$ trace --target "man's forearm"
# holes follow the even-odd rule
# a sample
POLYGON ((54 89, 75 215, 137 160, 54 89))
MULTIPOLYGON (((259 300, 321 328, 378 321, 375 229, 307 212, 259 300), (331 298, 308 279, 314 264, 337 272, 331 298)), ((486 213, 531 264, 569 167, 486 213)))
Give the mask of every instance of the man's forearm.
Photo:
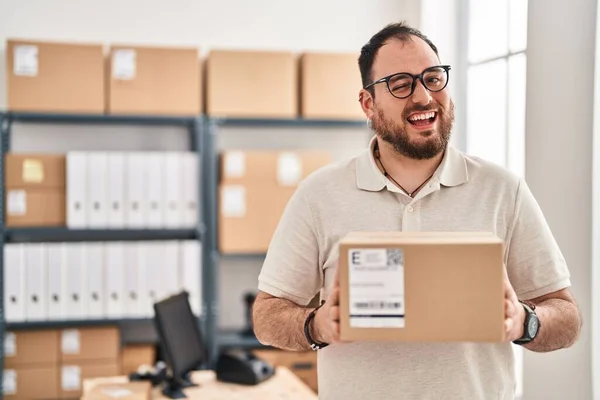
POLYGON ((538 334, 533 341, 525 345, 527 349, 537 352, 547 352, 563 348, 570 347, 577 339, 579 335, 581 327, 580 313, 576 305, 572 302, 561 299, 547 299, 536 305, 536 313, 540 321, 540 329, 538 334))
POLYGON ((264 298, 254 304, 253 319, 253 323, 256 336, 262 344, 293 351, 310 350, 310 346, 304 334, 304 324, 308 314, 313 310, 308 308, 302 307, 288 300, 272 297, 264 298))

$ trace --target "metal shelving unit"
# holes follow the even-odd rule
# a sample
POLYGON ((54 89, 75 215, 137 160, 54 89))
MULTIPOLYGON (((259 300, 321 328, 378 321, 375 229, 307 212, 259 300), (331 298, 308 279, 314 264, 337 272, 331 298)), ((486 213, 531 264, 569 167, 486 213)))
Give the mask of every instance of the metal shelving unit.
POLYGON ((41 321, 33 321, 5 323, 6 330, 44 329, 48 328, 51 329, 56 329, 78 327, 88 327, 110 325, 136 324, 143 323, 151 324, 154 321, 150 318, 126 318, 124 319, 107 319, 73 320, 41 321))
MULTIPOLYGON (((116 325, 120 327, 127 326, 153 326, 153 320, 148 318, 133 319, 129 318, 118 319, 76 320, 46 321, 5 322, 4 313, 4 270, 3 265, 4 243, 13 243, 91 241, 176 240, 196 239, 201 240, 203 311, 198 321, 209 347, 214 339, 214 323, 211 311, 212 289, 216 283, 212 281, 214 265, 211 257, 207 257, 211 243, 206 234, 207 228, 213 224, 214 217, 207 215, 208 197, 203 187, 208 178, 203 168, 210 167, 212 156, 211 140, 205 142, 204 133, 205 122, 203 117, 165 117, 143 116, 23 113, 0 113, 0 231, 0 343, 4 343, 4 333, 6 329, 61 328, 84 326, 116 325), (180 229, 69 229, 65 227, 37 227, 11 228, 5 226, 5 154, 10 151, 12 128, 13 123, 108 125, 163 126, 174 126, 188 129, 190 149, 198 154, 198 166, 200 179, 199 190, 199 218, 195 227, 180 229)), ((2 382, 4 348, 0 345, 0 382, 2 382)), ((217 173, 208 168, 206 172, 217 173)))
MULTIPOLYGON (((292 130, 304 128, 350 128, 354 129, 367 128, 366 122, 358 120, 324 120, 302 119, 259 119, 237 118, 211 118, 205 120, 207 137, 210 137, 211 156, 215 158, 211 160, 212 167, 216 169, 210 172, 211 185, 206 187, 206 195, 210 197, 207 204, 207 209, 211 210, 210 215, 216 217, 218 211, 217 206, 218 173, 216 139, 219 129, 228 127, 241 128, 288 128, 292 130)), ((254 336, 246 334, 242 331, 223 330, 213 326, 215 339, 212 354, 214 360, 220 351, 229 348, 243 348, 248 349, 269 347, 261 344, 254 336)), ((207 236, 210 240, 211 264, 217 266, 221 258, 264 258, 265 254, 256 253, 250 254, 221 254, 218 249, 218 227, 213 221, 210 225, 207 221, 207 236)), ((217 324, 219 317, 218 295, 216 285, 211 293, 213 297, 212 314, 213 323, 217 324)), ((213 279, 218 283, 217 269, 215 268, 213 279)))
MULTIPOLYGON (((254 337, 243 332, 218 329, 219 308, 217 287, 219 261, 221 257, 264 257, 264 254, 240 255, 220 254, 217 241, 218 235, 217 219, 218 205, 218 160, 217 137, 219 129, 224 127, 299 128, 366 128, 365 122, 350 120, 261 119, 186 117, 172 117, 23 113, 0 113, 0 197, 0 343, 3 343, 5 329, 64 328, 79 326, 96 326, 108 324, 120 326, 152 325, 152 319, 119 319, 40 321, 9 323, 4 322, 3 286, 3 256, 5 243, 19 243, 73 241, 172 240, 196 239, 202 242, 202 292, 203 310, 199 321, 206 344, 210 351, 209 367, 213 365, 220 351, 231 347, 254 348, 265 347, 254 337), (186 229, 70 229, 64 227, 11 228, 5 227, 5 190, 4 179, 5 155, 10 149, 12 127, 13 123, 107 125, 178 126, 188 129, 191 150, 198 154, 200 177, 199 192, 200 214, 197 226, 186 229)), ((0 346, 0 383, 2 380, 3 346, 0 346)))
POLYGON ((58 242, 79 241, 83 242, 94 241, 133 241, 156 240, 180 240, 201 239, 202 235, 201 231, 194 229, 136 229, 132 230, 120 229, 70 229, 63 227, 35 227, 31 228, 8 228, 4 229, 4 239, 5 243, 15 243, 58 242))

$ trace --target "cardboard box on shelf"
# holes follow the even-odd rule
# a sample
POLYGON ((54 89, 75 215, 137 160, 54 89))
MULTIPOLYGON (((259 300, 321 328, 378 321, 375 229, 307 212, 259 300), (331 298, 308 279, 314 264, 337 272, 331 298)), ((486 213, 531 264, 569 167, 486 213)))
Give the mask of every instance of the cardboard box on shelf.
POLYGON ((3 393, 5 399, 16 400, 46 399, 54 399, 59 398, 58 381, 58 365, 56 364, 38 364, 4 369, 3 384, 3 393))
POLYGON ((294 193, 299 182, 313 172, 331 162, 331 157, 328 153, 315 151, 281 152, 253 151, 235 151, 224 153, 222 160, 222 178, 219 190, 219 248, 222 253, 265 253, 287 203, 294 193))
POLYGON ((109 91, 108 96, 107 109, 110 114, 156 115, 176 115, 195 116, 201 113, 202 107, 201 64, 197 48, 157 47, 148 47, 115 45, 110 48, 110 57, 107 74, 109 91))
POLYGON ((84 380, 92 378, 108 377, 112 377, 120 375, 120 369, 117 360, 108 361, 104 360, 90 360, 92 361, 69 362, 64 362, 60 365, 57 382, 58 382, 59 397, 62 399, 79 399, 83 392, 83 386, 84 380))
POLYGON ((84 113, 104 113, 105 99, 104 64, 103 46, 99 44, 86 44, 43 42, 30 40, 8 39, 7 44, 7 102, 9 111, 32 112, 84 113))
POLYGON ((7 226, 64 226, 66 222, 65 189, 65 155, 26 154, 8 153, 5 160, 6 180, 6 216, 7 226))
POLYGON ((313 351, 304 351, 300 352, 271 349, 260 349, 252 351, 255 356, 275 366, 283 366, 289 369, 314 391, 318 393, 317 359, 317 353, 313 351))
POLYGON ((296 118, 298 114, 298 70, 296 57, 292 52, 254 51, 212 50, 208 56, 206 64, 206 113, 211 116, 222 117, 261 118, 296 118))
POLYGON ((136 372, 141 365, 154 365, 156 357, 155 345, 129 345, 122 348, 121 361, 121 372, 124 374, 129 374, 133 372, 136 372))
POLYGON ((6 198, 6 226, 11 227, 34 226, 66 226, 66 205, 65 190, 64 189, 7 189, 6 198))
POLYGON ((348 341, 369 340, 436 342, 498 342, 502 340, 504 321, 503 264, 504 243, 501 239, 490 233, 464 232, 353 232, 344 237, 339 244, 341 330, 339 339, 348 341))
POLYGON ((4 342, 4 364, 5 368, 45 364, 56 365, 59 360, 59 333, 55 330, 28 330, 26 331, 9 331, 5 333, 4 342))
POLYGON ((301 58, 301 117, 309 119, 341 119, 362 120, 366 118, 358 101, 358 94, 362 86, 360 73, 357 61, 359 54, 309 53, 304 53, 301 58))
POLYGON ((118 327, 91 327, 89 328, 69 329, 65 329, 60 332, 60 342, 61 361, 63 364, 68 363, 78 362, 107 360, 116 363, 119 357, 120 351, 120 339, 118 327))
POLYGON ((299 182, 318 169, 330 163, 332 159, 330 152, 307 150, 276 151, 260 150, 229 150, 222 152, 220 159, 220 182, 224 184, 237 184, 256 183, 274 185, 284 187, 296 187, 299 182))
POLYGON ((8 153, 5 157, 5 172, 6 170, 5 185, 8 188, 25 188, 48 189, 64 188, 66 184, 66 159, 65 155, 33 154, 8 153))

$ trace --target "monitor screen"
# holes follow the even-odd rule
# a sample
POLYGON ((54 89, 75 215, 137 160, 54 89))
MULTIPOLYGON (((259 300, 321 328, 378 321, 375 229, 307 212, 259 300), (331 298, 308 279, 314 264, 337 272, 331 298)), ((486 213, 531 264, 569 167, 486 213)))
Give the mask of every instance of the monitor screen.
POLYGON ((207 360, 207 353, 202 338, 197 319, 192 312, 189 302, 187 292, 183 292, 154 304, 155 316, 155 322, 161 344, 165 352, 169 366, 172 371, 174 380, 183 379, 191 371, 197 368, 207 360))

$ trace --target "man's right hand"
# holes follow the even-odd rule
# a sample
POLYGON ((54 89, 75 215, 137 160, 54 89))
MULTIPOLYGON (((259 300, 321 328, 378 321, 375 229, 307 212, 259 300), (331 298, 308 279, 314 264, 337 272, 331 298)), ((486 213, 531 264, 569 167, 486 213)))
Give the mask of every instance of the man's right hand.
POLYGON ((311 337, 314 333, 313 339, 318 342, 330 344, 339 343, 340 327, 340 305, 339 268, 336 270, 334 282, 330 292, 325 302, 322 307, 318 309, 312 322, 311 337))

